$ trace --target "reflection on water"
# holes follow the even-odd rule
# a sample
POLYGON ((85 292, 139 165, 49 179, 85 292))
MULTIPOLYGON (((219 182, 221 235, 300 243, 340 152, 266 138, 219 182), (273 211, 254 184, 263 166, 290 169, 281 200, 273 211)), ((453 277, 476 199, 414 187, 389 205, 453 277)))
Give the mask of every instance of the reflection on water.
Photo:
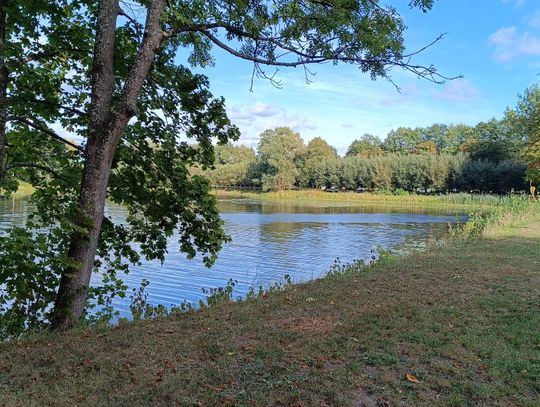
MULTIPOLYGON (((384 248, 408 250, 421 246, 430 239, 445 234, 448 223, 458 219, 455 213, 402 213, 395 213, 378 208, 347 205, 330 207, 319 204, 289 205, 243 201, 228 200, 218 202, 226 230, 233 240, 223 248, 215 265, 210 269, 204 267, 200 257, 189 261, 179 252, 175 236, 169 239, 169 253, 163 265, 158 261, 147 262, 142 267, 134 267, 131 273, 123 277, 130 289, 139 287, 142 279, 148 279, 151 283, 147 289, 150 303, 170 305, 185 301, 195 302, 204 297, 201 288, 224 286, 231 277, 239 283, 235 288, 235 296, 244 294, 250 286, 267 285, 283 280, 284 275, 289 274, 295 283, 323 275, 337 257, 344 263, 358 258, 369 259, 372 250, 379 244, 384 248)), ((22 225, 28 213, 28 203, 24 201, 0 200, 0 228, 4 229, 10 225, 22 225)), ((108 205, 107 214, 116 222, 123 221, 125 214, 123 208, 116 205, 108 205)), ((114 305, 127 317, 129 309, 129 299, 119 299, 114 305)), ((99 284, 99 275, 93 275, 92 284, 99 284)))
POLYGON ((25 221, 26 221, 30 206, 28 200, 22 199, 5 199, 0 197, 0 231, 4 230, 12 226, 24 226, 25 221))

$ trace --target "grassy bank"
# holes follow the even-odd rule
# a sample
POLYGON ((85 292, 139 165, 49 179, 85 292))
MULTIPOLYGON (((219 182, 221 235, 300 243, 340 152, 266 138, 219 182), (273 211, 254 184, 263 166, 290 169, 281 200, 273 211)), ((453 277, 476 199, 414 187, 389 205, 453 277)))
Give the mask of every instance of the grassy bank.
POLYGON ((473 209, 480 209, 504 204, 509 198, 502 196, 490 195, 468 194, 463 193, 443 195, 420 195, 414 194, 394 195, 390 193, 370 193, 342 192, 332 193, 320 190, 307 190, 272 192, 258 192, 214 190, 218 199, 245 199, 266 202, 302 203, 315 202, 366 205, 408 205, 426 207, 449 207, 473 209))
POLYGON ((540 216, 537 212, 528 216, 501 216, 502 221, 486 228, 481 239, 457 242, 396 260, 387 260, 374 267, 357 270, 296 286, 242 303, 225 304, 199 312, 101 330, 73 332, 0 345, 0 406, 143 405, 166 406, 367 406, 537 406, 540 389, 540 311, 540 216))
MULTIPOLYGON (((274 203, 293 204, 319 203, 325 205, 339 205, 384 206, 409 208, 413 207, 426 208, 455 208, 469 211, 497 206, 506 203, 509 198, 504 196, 471 194, 462 193, 443 195, 420 195, 414 194, 394 195, 390 192, 380 193, 367 193, 344 192, 334 193, 318 190, 307 190, 272 192, 259 192, 215 190, 213 192, 218 199, 243 199, 274 203)), ((30 197, 34 190, 30 184, 21 182, 17 191, 10 196, 16 199, 30 197)))
MULTIPOLYGON (((21 182, 19 185, 18 190, 10 195, 10 198, 17 199, 25 198, 30 196, 34 192, 34 188, 29 184, 25 182, 21 182)), ((3 195, 1 189, 0 192, 0 196, 2 196, 3 195)))

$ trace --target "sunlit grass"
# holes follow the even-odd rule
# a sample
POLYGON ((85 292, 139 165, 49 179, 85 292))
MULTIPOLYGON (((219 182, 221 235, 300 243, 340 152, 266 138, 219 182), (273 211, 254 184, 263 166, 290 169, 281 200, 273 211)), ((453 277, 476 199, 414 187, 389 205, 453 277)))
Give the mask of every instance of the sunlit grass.
MULTIPOLYGON (((30 197, 34 191, 34 187, 28 183, 24 182, 20 182, 17 191, 11 194, 10 198, 14 199, 18 199, 30 197)), ((1 193, 0 193, 1 196, 3 194, 1 193)))
POLYGON ((319 190, 307 190, 272 192, 257 192, 216 190, 214 192, 219 199, 248 199, 266 201, 299 202, 316 202, 314 201, 367 204, 377 203, 386 204, 412 204, 424 206, 463 206, 479 208, 500 205, 508 201, 510 197, 485 194, 470 194, 460 193, 441 195, 420 195, 416 194, 394 195, 390 192, 384 193, 374 193, 339 192, 335 193, 319 190))

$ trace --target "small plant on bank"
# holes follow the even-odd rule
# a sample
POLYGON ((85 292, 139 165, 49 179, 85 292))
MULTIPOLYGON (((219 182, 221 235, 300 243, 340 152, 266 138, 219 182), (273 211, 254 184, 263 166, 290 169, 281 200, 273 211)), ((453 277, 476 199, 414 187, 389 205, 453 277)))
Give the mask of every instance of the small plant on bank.
POLYGON ((234 288, 238 283, 238 281, 231 278, 227 283, 225 287, 209 288, 202 288, 202 292, 206 295, 206 303, 202 300, 198 301, 200 306, 202 308, 209 306, 213 306, 231 301, 232 299, 234 288))
POLYGON ((147 279, 143 279, 139 288, 137 289, 133 289, 133 295, 130 296, 131 300, 130 308, 133 320, 136 321, 156 318, 168 315, 169 312, 166 307, 161 304, 155 306, 148 303, 148 294, 145 290, 150 283, 147 279))
POLYGON ((395 261, 399 257, 392 253, 392 251, 388 249, 384 249, 381 245, 378 245, 370 250, 370 259, 367 263, 364 259, 355 259, 350 262, 342 263, 340 259, 336 258, 326 275, 328 277, 341 275, 352 272, 357 272, 362 271, 366 272, 377 265, 382 264, 389 264, 395 261))

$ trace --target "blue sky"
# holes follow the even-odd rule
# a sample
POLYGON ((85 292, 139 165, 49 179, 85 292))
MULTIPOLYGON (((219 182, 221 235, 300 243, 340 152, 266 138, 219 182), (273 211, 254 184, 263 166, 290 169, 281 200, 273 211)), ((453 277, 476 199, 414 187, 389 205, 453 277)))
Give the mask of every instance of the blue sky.
POLYGON ((284 86, 278 90, 265 80, 256 80, 250 92, 251 64, 215 49, 216 66, 199 71, 209 77, 212 91, 215 95, 225 97, 230 118, 242 131, 240 143, 256 147, 260 133, 265 129, 280 126, 289 126, 299 132, 306 142, 319 135, 343 153, 351 142, 365 133, 371 133, 383 139, 389 131, 398 127, 428 126, 434 123, 463 123, 472 125, 493 118, 501 118, 506 106, 515 106, 518 95, 540 78, 540 0, 436 0, 433 10, 425 14, 418 10, 408 8, 409 0, 381 0, 383 4, 392 4, 398 8, 408 28, 405 34, 407 48, 411 51, 422 47, 442 33, 448 33, 444 39, 417 57, 417 62, 428 65, 433 63, 441 73, 449 76, 464 75, 460 79, 437 85, 396 69, 392 73, 393 80, 402 88, 399 94, 393 85, 384 79, 374 81, 354 67, 346 65, 321 65, 311 67, 316 74, 310 84, 306 84, 303 69, 283 69, 277 73, 284 86))

